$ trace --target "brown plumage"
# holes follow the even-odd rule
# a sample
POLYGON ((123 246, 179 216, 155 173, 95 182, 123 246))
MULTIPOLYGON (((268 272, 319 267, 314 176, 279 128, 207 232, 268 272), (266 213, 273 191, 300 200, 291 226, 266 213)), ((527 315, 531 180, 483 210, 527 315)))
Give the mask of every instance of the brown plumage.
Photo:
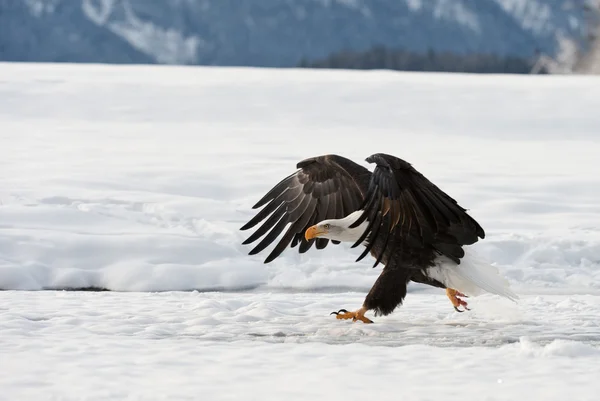
POLYGON ((254 209, 265 206, 240 230, 247 230, 264 221, 243 244, 249 244, 265 236, 250 252, 251 255, 261 252, 284 233, 264 262, 268 263, 277 258, 289 245, 303 254, 315 244, 317 249, 324 249, 331 240, 324 238, 305 239, 307 229, 324 220, 341 219, 358 210, 363 210, 362 214, 349 228, 359 227, 366 220, 366 228, 353 247, 363 244, 366 248, 357 261, 370 253, 375 259, 374 267, 381 262, 385 266, 366 298, 362 310, 374 310, 376 315, 387 315, 401 304, 406 295, 408 282, 412 281, 446 289, 444 284, 428 276, 427 269, 433 266, 436 258, 443 255, 458 264, 464 255, 463 246, 472 244, 485 236, 483 229, 456 201, 432 183, 407 162, 394 156, 378 153, 365 159, 376 166, 373 172, 346 158, 332 154, 305 159, 297 164, 298 170, 278 183, 254 205, 254 209))

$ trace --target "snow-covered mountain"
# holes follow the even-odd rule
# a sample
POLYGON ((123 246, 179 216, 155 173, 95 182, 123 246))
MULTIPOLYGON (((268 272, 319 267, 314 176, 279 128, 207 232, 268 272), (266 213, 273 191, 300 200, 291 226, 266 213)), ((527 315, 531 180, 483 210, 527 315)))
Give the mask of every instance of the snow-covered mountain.
POLYGON ((16 0, 0 0, 0 60, 135 63, 288 66, 296 65, 302 58, 317 59, 343 49, 362 50, 377 45, 421 51, 428 49, 532 56, 536 49, 552 55, 557 51, 557 38, 563 36, 581 38, 584 34, 583 16, 576 0, 16 0))

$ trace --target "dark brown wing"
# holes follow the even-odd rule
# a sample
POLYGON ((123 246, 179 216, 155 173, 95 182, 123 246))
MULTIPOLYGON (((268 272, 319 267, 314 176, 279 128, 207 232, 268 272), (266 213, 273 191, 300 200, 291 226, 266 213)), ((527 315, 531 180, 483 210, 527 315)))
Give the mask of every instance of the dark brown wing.
MULTIPOLYGON (((255 209, 264 206, 241 230, 249 229, 266 219, 243 244, 249 244, 266 235, 249 254, 253 255, 259 253, 276 240, 288 224, 292 223, 264 263, 269 263, 281 254, 291 242, 293 248, 299 244, 299 252, 304 253, 312 246, 315 240, 306 241, 304 234, 307 228, 325 219, 340 219, 357 210, 363 199, 371 172, 353 161, 337 155, 324 155, 303 160, 297 164, 298 170, 278 183, 261 199, 252 207, 255 209)), ((316 241, 317 250, 327 247, 328 240, 319 237, 316 241)))
MULTIPOLYGON (((376 240, 385 242, 375 264, 379 263, 386 249, 395 246, 398 239, 422 247, 429 245, 458 263, 465 254, 461 246, 473 244, 485 236, 484 230, 455 200, 432 183, 407 162, 394 156, 378 153, 366 158, 367 162, 376 164, 365 199, 360 208, 365 212, 349 227, 354 228, 369 217, 369 225, 363 236, 370 235, 368 249, 372 247, 376 240)), ((353 247, 361 243, 361 238, 353 247)), ((367 253, 366 249, 360 259, 367 253)))

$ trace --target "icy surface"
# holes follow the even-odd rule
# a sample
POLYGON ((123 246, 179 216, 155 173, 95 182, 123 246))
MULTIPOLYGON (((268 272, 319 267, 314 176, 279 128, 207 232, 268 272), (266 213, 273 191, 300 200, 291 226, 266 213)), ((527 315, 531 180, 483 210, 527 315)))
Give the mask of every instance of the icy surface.
POLYGON ((11 373, 0 375, 1 400, 113 400, 118 399, 151 400, 181 399, 244 400, 363 400, 375 395, 382 400, 430 400, 449 396, 464 400, 513 400, 520 397, 545 401, 564 400, 591 401, 598 398, 600 367, 600 296, 526 296, 518 307, 496 299, 474 298, 472 313, 454 313, 445 297, 412 293, 400 312, 369 325, 333 319, 327 312, 361 303, 364 294, 222 293, 130 293, 4 292, 0 294, 0 350, 3 366, 11 373))
POLYGON ((360 399, 429 400, 443 397, 466 400, 595 400, 600 389, 600 181, 598 157, 600 153, 600 81, 593 77, 527 77, 291 70, 0 64, 0 289, 0 328, 0 361, 8 373, 0 375, 0 399, 204 399, 343 400, 360 399), (251 206, 302 158, 334 152, 361 162, 370 154, 383 151, 404 158, 458 200, 486 228, 487 238, 474 247, 477 253, 497 266, 522 298, 518 304, 489 295, 469 299, 470 313, 456 314, 441 290, 413 285, 404 305, 389 317, 376 317, 374 326, 335 320, 330 311, 357 308, 379 273, 370 260, 354 263, 361 250, 338 246, 301 255, 290 249, 271 265, 262 264, 266 254, 248 256, 239 227, 252 216, 251 206), (14 291, 100 287, 120 292, 14 291))

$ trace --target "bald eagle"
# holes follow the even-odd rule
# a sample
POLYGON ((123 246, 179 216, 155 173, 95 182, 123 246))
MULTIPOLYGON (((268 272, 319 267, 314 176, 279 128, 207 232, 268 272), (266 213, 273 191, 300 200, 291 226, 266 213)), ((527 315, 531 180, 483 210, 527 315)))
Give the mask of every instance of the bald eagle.
POLYGON ((253 255, 259 253, 276 240, 289 224, 289 227, 264 262, 269 263, 279 256, 290 244, 303 254, 314 245, 318 249, 323 249, 330 243, 352 242, 352 248, 362 245, 364 249, 356 261, 360 261, 369 253, 375 260, 373 267, 381 263, 384 267, 359 309, 352 312, 342 309, 333 313, 338 318, 373 323, 364 313, 373 310, 376 317, 388 315, 404 301, 410 281, 444 289, 454 308, 461 313, 460 306, 468 310, 468 304, 463 298, 485 292, 494 293, 514 300, 518 297, 509 288, 508 284, 491 265, 466 261, 463 247, 474 244, 485 237, 484 229, 456 201, 421 174, 408 162, 389 154, 377 153, 366 158, 367 163, 376 164, 373 172, 347 158, 333 154, 313 157, 300 161, 295 172, 280 181, 254 205, 253 209, 263 208, 240 229, 247 230, 264 221, 242 244, 247 245, 265 236, 248 254, 253 255))

